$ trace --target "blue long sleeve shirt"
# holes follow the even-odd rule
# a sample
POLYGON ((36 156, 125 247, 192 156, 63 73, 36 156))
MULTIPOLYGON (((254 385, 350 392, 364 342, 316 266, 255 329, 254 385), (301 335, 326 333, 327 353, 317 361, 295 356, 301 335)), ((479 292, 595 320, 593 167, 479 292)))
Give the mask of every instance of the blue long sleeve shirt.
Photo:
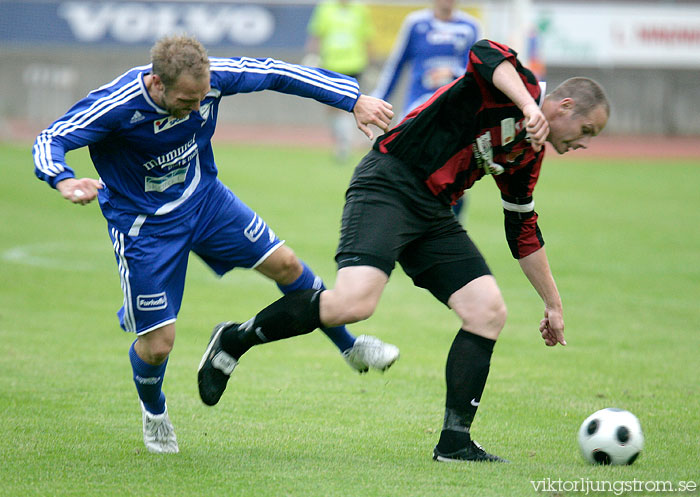
POLYGON ((211 89, 202 102, 199 109, 178 120, 153 101, 144 83, 144 76, 151 72, 151 65, 133 68, 109 83, 93 91, 79 101, 64 115, 39 134, 33 148, 35 174, 54 188, 61 180, 74 177, 74 172, 65 162, 65 152, 85 146, 89 147, 90 156, 104 186, 99 192, 99 203, 107 220, 125 232, 133 234, 157 231, 161 223, 172 223, 185 216, 205 198, 207 190, 217 178, 217 169, 211 145, 222 97, 242 93, 271 90, 312 99, 351 112, 360 94, 357 80, 330 71, 291 64, 272 59, 232 58, 210 58, 211 89))

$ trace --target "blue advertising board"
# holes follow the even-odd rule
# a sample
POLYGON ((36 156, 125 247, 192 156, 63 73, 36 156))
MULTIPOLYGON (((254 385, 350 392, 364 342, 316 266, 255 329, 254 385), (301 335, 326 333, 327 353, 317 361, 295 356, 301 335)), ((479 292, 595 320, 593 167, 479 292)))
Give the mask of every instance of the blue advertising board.
POLYGON ((0 46, 97 46, 101 47, 150 46, 153 41, 166 34, 185 32, 195 36, 209 48, 226 47, 303 48, 306 38, 306 27, 314 5, 307 4, 282 4, 214 2, 162 2, 132 1, 126 2, 106 1, 44 1, 38 0, 6 1, 0 0, 0 46))

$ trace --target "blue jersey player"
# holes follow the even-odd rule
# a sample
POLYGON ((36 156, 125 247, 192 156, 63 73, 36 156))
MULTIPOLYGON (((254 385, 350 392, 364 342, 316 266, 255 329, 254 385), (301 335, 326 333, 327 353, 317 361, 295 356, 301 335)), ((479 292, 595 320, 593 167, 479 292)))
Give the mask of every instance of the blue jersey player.
MULTIPOLYGON (((193 37, 177 36, 160 39, 151 50, 151 64, 132 69, 89 94, 39 135, 33 149, 36 175, 58 191, 70 202, 84 205, 97 198, 108 227, 117 262, 124 298, 118 317, 122 328, 137 335, 129 351, 135 385, 141 402, 144 442, 150 452, 171 453, 179 451, 161 387, 168 358, 175 340, 175 325, 182 298, 188 255, 192 250, 220 276, 236 267, 252 268, 275 281, 284 294, 323 287, 323 283, 275 234, 265 222, 218 180, 211 142, 223 96, 269 89, 308 98, 354 113, 359 128, 371 139, 370 124, 386 129, 393 115, 389 103, 360 94, 356 80, 330 71, 289 64, 271 59, 229 58, 209 58, 203 46, 193 37), (77 178, 65 160, 65 152, 87 145, 100 179, 77 178)), ((367 335, 355 338, 343 327, 325 329, 351 366, 363 373, 369 368, 386 369, 398 358, 398 348, 367 335)))
POLYGON ((426 101, 437 89, 463 75, 466 69, 470 48, 481 36, 481 29, 477 20, 466 13, 454 9, 456 0, 435 0, 433 8, 420 10, 409 14, 403 22, 392 51, 383 68, 373 95, 387 101, 395 89, 404 68, 410 65, 410 76, 402 112, 404 116, 426 101))

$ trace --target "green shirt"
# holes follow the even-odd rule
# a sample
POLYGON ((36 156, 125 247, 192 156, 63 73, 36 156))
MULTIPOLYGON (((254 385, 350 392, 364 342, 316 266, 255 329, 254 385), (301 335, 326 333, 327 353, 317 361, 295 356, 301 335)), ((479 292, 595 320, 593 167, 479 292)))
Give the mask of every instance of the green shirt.
POLYGON ((369 11, 366 5, 353 1, 342 3, 336 0, 327 0, 317 5, 312 14, 308 27, 309 34, 319 39, 319 47, 322 67, 340 73, 353 75, 361 73, 368 64, 368 44, 373 32, 369 11))

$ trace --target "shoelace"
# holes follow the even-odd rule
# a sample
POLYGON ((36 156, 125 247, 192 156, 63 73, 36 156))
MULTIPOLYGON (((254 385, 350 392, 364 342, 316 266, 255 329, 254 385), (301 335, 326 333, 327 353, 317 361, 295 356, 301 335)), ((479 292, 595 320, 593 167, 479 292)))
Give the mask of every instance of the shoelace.
POLYGON ((374 361, 375 361, 381 358, 382 354, 382 348, 376 344, 372 344, 369 348, 366 349, 367 353, 366 356, 369 360, 374 361))
POLYGON ((156 440, 160 441, 164 441, 168 438, 171 431, 169 425, 165 422, 165 418, 157 419, 156 418, 148 417, 146 423, 146 431, 151 434, 156 440))

